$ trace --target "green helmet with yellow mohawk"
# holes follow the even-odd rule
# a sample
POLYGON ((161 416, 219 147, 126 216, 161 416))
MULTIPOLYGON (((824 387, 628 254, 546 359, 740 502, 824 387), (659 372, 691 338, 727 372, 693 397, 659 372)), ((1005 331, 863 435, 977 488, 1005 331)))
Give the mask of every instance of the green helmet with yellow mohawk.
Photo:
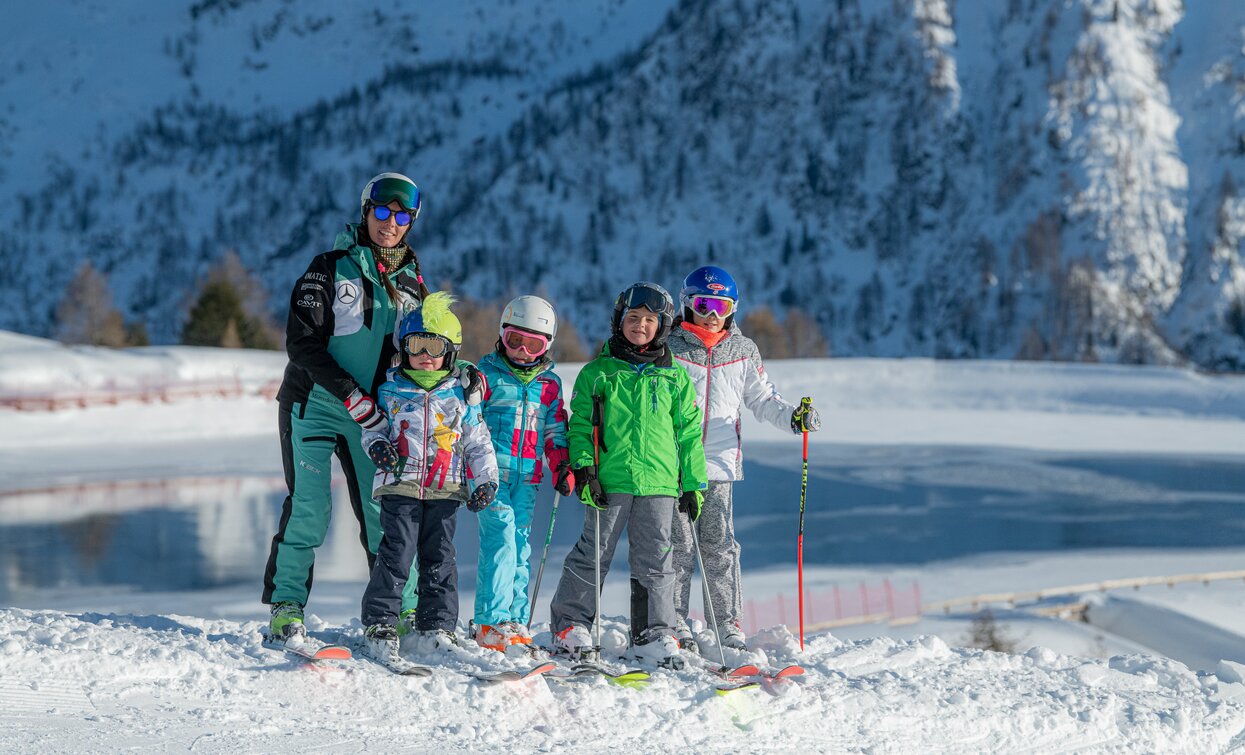
POLYGON ((447 292, 434 292, 425 298, 417 308, 404 316, 399 329, 399 342, 406 353, 407 336, 414 334, 425 333, 438 336, 446 340, 449 345, 446 368, 452 367, 456 361, 462 344, 462 331, 460 321, 449 308, 456 300, 447 292))

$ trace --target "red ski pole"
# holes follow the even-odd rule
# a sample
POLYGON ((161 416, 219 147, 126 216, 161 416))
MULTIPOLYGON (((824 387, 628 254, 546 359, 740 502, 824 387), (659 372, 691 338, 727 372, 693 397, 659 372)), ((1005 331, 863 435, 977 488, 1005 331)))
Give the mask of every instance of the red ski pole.
POLYGON ((800 404, 803 447, 803 463, 799 515, 799 529, 797 543, 797 555, 799 634, 801 651, 804 649, 804 599, 802 563, 803 559, 804 519, 808 473, 808 431, 804 423, 804 414, 811 405, 811 397, 803 397, 800 404))

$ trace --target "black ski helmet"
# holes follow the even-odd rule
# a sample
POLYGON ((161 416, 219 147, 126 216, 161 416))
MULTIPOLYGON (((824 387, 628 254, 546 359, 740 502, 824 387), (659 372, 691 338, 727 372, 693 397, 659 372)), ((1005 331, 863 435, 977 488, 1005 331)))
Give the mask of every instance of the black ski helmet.
POLYGON ((634 284, 619 294, 616 301, 612 318, 611 333, 616 336, 620 334, 621 322, 627 311, 643 307, 660 316, 660 325, 651 343, 652 347, 663 347, 672 328, 675 312, 673 301, 669 293, 657 283, 642 281, 634 284))

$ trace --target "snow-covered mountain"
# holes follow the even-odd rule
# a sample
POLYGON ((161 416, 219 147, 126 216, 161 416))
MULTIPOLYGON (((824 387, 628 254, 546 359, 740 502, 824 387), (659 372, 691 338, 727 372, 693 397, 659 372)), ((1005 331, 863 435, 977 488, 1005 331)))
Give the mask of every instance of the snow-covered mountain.
POLYGON ((18 33, 0 57, 0 255, 13 273, 0 282, 0 326, 45 335, 61 288, 84 258, 107 270, 120 305, 162 342, 176 338, 195 279, 228 248, 262 274, 281 313, 290 282, 356 210, 360 183, 380 169, 400 169, 419 181, 428 199, 416 236, 429 278, 477 298, 544 289, 588 336, 600 336, 613 294, 636 277, 675 285, 689 268, 712 261, 732 269, 744 285, 745 303, 802 308, 818 320, 837 354, 1192 362, 1212 369, 1245 370, 1245 203, 1235 188, 1245 182, 1245 4, 1228 0, 599 0, 568 5, 547 0, 343 11, 325 0, 185 0, 152 7, 79 1, 62 15, 18 7, 8 12, 18 33))

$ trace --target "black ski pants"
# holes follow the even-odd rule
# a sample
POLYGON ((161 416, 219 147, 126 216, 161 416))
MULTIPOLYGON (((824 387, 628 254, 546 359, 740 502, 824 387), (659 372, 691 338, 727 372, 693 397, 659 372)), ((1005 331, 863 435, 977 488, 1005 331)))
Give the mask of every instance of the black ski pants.
POLYGON ((381 527, 384 533, 362 602, 361 620, 365 627, 375 624, 397 625, 402 602, 402 594, 414 559, 418 559, 418 600, 414 628, 418 630, 444 629, 455 632, 459 610, 456 557, 453 540, 459 502, 452 500, 424 500, 387 494, 379 499, 381 527))

